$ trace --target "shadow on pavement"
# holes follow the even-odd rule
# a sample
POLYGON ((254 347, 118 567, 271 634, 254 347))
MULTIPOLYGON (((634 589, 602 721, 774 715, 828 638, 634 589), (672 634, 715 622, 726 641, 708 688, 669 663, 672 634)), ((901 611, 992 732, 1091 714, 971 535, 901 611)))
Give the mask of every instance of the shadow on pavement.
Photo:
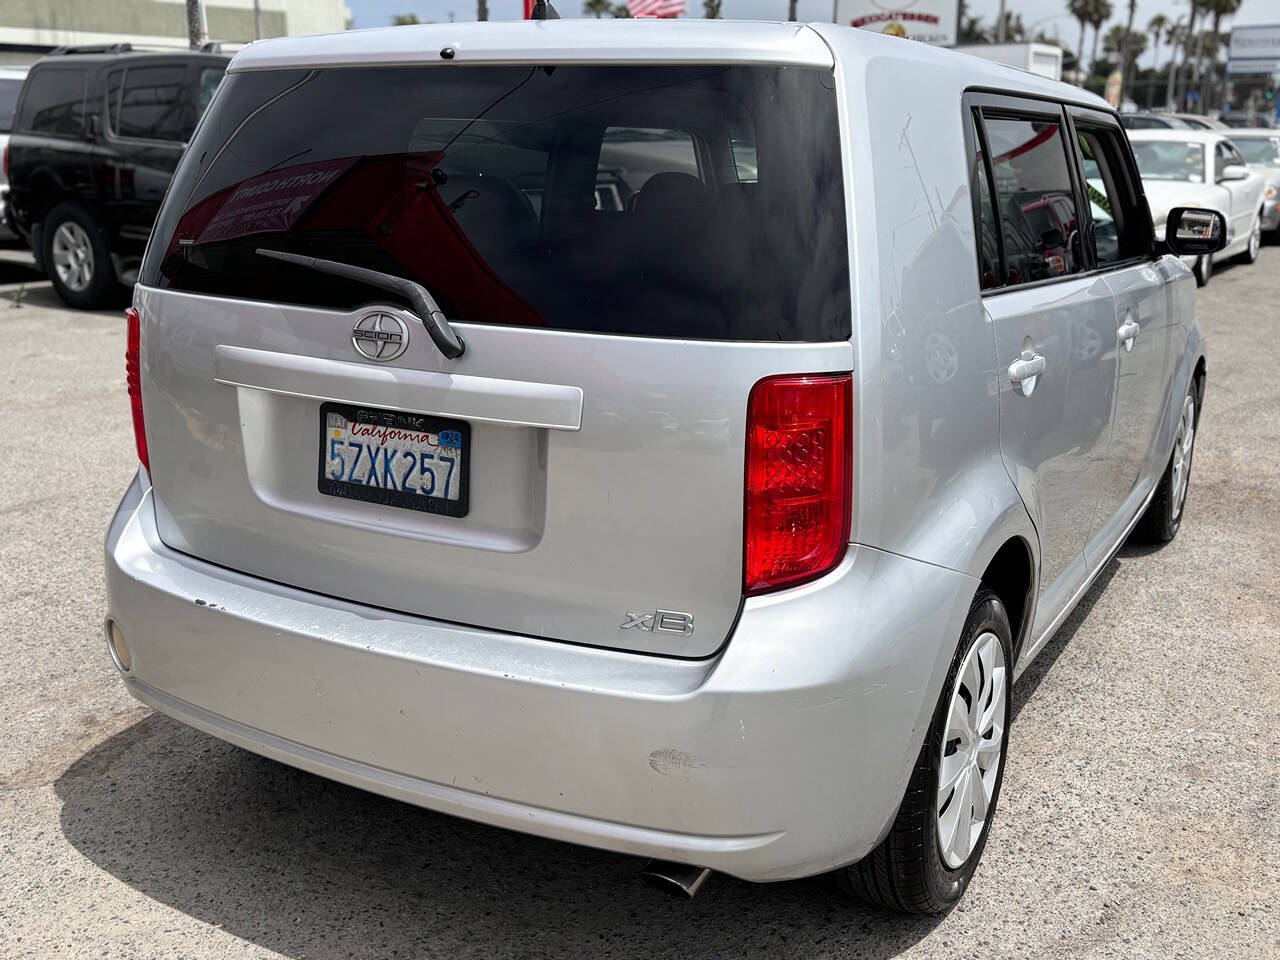
POLYGON ((93 748, 68 768, 54 786, 62 802, 61 830, 79 853, 141 894, 253 943, 293 958, 432 956, 530 957, 535 956, 810 956, 831 952, 874 958, 891 958, 922 939, 940 920, 876 912, 847 902, 826 877, 764 886, 713 876, 694 902, 674 903, 638 881, 639 859, 533 838, 440 815, 332 782, 239 750, 155 713, 93 748))

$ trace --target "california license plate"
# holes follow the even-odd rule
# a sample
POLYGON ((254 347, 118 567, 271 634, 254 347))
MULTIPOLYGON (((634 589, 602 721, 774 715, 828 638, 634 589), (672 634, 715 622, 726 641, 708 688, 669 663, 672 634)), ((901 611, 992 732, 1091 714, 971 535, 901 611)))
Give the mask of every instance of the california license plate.
POLYGON ((467 422, 432 416, 364 408, 349 404, 325 403, 321 407, 321 444, 319 454, 318 487, 321 494, 457 517, 465 516, 468 510, 470 426, 467 422))

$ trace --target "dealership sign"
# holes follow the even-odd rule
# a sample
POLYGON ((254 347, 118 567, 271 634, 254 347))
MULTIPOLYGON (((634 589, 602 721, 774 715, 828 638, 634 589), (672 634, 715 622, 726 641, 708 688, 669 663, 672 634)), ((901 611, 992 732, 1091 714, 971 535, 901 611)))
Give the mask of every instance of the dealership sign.
POLYGON ((1249 74, 1275 74, 1280 63, 1280 24, 1236 27, 1232 28, 1228 56, 1227 72, 1234 75, 1249 74))
POLYGON ((838 24, 860 28, 944 46, 954 46, 957 40, 959 0, 836 0, 836 20, 838 24))

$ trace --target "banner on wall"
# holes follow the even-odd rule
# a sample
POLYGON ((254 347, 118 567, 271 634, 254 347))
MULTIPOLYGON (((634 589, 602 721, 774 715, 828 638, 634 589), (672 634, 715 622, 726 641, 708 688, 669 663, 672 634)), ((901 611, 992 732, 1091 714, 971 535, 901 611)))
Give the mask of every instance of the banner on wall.
POLYGON ((870 30, 943 46, 955 46, 957 39, 959 0, 836 0, 836 22, 841 25, 870 30))

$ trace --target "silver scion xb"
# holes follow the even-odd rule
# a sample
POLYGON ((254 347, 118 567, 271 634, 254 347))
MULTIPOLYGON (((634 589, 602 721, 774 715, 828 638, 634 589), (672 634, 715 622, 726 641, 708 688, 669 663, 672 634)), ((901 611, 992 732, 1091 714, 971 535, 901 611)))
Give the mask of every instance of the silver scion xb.
POLYGON ((691 893, 710 869, 761 882, 834 871, 852 893, 904 910, 941 911, 961 897, 983 849, 999 795, 1013 684, 1130 531, 1168 541, 1180 525, 1205 374, 1191 272, 1173 254, 1217 250, 1225 230, 1218 213, 1176 210, 1158 243, 1119 118, 1094 96, 995 64, 885 36, 824 25, 565 21, 411 27, 256 43, 238 54, 179 167, 153 233, 128 321, 129 386, 140 467, 107 533, 108 647, 129 691, 143 702, 217 737, 330 778, 480 822, 654 859, 652 876, 691 893))

